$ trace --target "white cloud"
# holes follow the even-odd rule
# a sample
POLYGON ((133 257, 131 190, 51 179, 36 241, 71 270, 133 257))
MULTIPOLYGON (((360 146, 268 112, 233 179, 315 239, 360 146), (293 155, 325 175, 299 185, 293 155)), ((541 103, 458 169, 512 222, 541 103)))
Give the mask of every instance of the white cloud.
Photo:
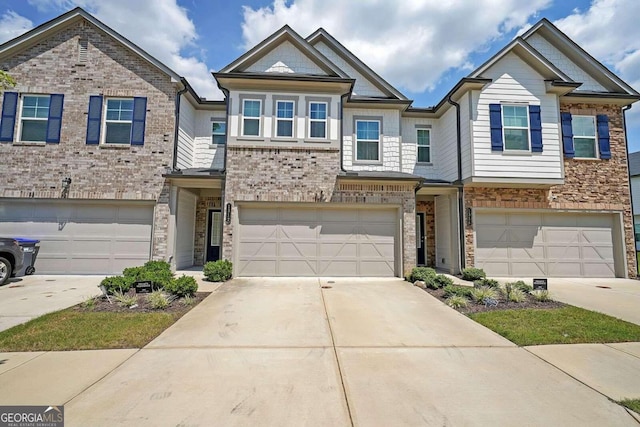
POLYGON ((56 9, 62 11, 78 6, 82 7, 107 25, 145 50, 180 75, 185 77, 201 96, 211 99, 222 99, 223 95, 218 89, 207 65, 199 57, 182 54, 183 50, 196 47, 198 36, 195 26, 187 14, 187 10, 177 4, 176 0, 60 0, 29 0, 29 3, 42 10, 56 9))
POLYGON ((305 38, 319 27, 323 27, 357 56, 392 84, 413 92, 420 92, 434 87, 445 72, 452 69, 469 69, 470 54, 481 49, 486 49, 488 45, 505 34, 526 24, 530 18, 549 5, 551 0, 532 0, 525 2, 517 0, 469 0, 447 1, 419 0, 403 1, 401 6, 396 2, 379 1, 357 2, 346 2, 342 0, 275 0, 271 6, 255 9, 244 6, 243 36, 246 48, 250 48, 286 23, 305 38))
POLYGON ((11 10, 7 10, 0 18, 0 44, 18 36, 33 27, 33 22, 11 10))

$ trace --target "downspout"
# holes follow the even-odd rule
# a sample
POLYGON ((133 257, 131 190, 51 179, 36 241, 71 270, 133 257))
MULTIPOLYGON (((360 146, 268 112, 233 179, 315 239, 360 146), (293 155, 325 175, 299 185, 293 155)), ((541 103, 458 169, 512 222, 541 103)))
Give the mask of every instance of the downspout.
POLYGON ((175 102, 175 118, 174 141, 173 154, 172 171, 176 171, 177 167, 178 144, 179 130, 179 120, 180 112, 181 96, 188 91, 188 84, 183 77, 180 82, 183 84, 184 88, 177 92, 175 102))
MULTIPOLYGON (((627 135, 626 116, 626 112, 632 108, 632 104, 631 104, 622 108, 622 117, 623 127, 625 142, 625 148, 627 156, 627 174, 629 178, 628 182, 631 207, 632 218, 631 219, 633 227, 634 239, 634 251, 636 263, 636 276, 637 274, 638 267, 637 256, 637 252, 635 240, 635 224, 634 220, 635 216, 633 200, 633 194, 631 186, 631 178, 629 174, 629 153, 627 135)), ((628 267, 625 273, 625 277, 628 277, 628 267)), ((624 228, 624 222, 623 224, 623 230, 624 228)))
POLYGON ((447 102, 456 108, 456 129, 457 151, 458 181, 457 182, 458 192, 459 240, 459 263, 460 273, 465 267, 466 262, 465 257, 466 252, 465 249, 465 240, 464 213, 464 191, 462 181, 461 136, 461 121, 460 104, 459 104, 452 100, 452 96, 448 95, 447 102))
MULTIPOLYGON (((229 125, 229 99, 230 95, 228 89, 224 88, 218 84, 219 89, 223 92, 226 100, 225 106, 226 116, 226 132, 225 139, 228 143, 229 125)), ((221 171, 223 175, 226 171, 227 162, 228 148, 228 144, 225 144, 225 152, 223 160, 223 167, 221 171)))
POLYGON ((343 108, 345 98, 350 94, 348 93, 341 95, 340 102, 339 114, 340 126, 340 154, 339 152, 340 158, 340 173, 344 173, 348 172, 344 169, 344 155, 343 151, 344 141, 343 142, 344 134, 344 117, 343 113, 344 107, 343 108))

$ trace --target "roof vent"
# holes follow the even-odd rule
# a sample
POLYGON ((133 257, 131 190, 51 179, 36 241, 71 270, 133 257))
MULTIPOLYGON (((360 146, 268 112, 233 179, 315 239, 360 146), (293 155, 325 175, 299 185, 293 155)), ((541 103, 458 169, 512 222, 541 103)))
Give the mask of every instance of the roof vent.
POLYGON ((78 63, 81 64, 86 64, 88 55, 88 40, 85 38, 80 38, 78 41, 78 63))

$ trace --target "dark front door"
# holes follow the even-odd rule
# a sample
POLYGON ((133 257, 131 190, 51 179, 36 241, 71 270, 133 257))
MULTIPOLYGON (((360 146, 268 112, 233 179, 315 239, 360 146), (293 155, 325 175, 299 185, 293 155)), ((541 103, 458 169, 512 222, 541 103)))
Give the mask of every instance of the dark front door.
POLYGON ((222 229, 221 212, 220 210, 209 210, 208 214, 207 229, 206 259, 206 262, 212 261, 216 261, 220 259, 220 253, 222 229))
POLYGON ((425 213, 416 213, 416 237, 417 259, 417 265, 425 265, 426 256, 425 233, 425 213))

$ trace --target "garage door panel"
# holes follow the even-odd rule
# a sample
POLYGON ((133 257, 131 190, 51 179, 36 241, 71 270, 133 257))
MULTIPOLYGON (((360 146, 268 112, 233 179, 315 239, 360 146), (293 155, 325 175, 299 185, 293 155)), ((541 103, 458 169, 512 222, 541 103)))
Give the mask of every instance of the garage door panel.
POLYGON ((612 247, 607 248, 599 247, 598 248, 594 247, 582 247, 582 253, 584 260, 592 260, 596 261, 607 260, 612 259, 614 255, 614 252, 612 247))
POLYGON ((544 258, 544 247, 510 247, 510 259, 533 259, 544 258))
POLYGON ((611 244, 611 230, 584 230, 582 234, 583 241, 594 244, 611 244))
POLYGON ((494 261, 486 261, 480 258, 479 258, 476 263, 477 266, 487 272, 491 272, 491 275, 498 277, 505 276, 510 276, 509 267, 509 263, 505 261, 506 262, 494 261))
POLYGON ((521 214, 523 215, 512 216, 508 216, 508 223, 513 226, 532 226, 536 229, 541 223, 542 219, 542 215, 538 214, 521 214))
POLYGON ((557 246, 547 245, 547 257, 552 260, 557 259, 580 259, 580 248, 577 246, 557 246))
POLYGON ((507 234, 508 243, 509 242, 513 245, 521 247, 529 247, 534 244, 542 238, 540 231, 536 228, 528 227, 519 227, 510 230, 507 234))
POLYGON ((493 259, 508 258, 508 247, 501 247, 495 246, 497 247, 478 247, 476 250, 476 257, 479 259, 493 259))
POLYGON ((578 226, 578 218, 569 214, 546 214, 542 216, 542 220, 541 225, 546 226, 554 228, 569 227, 574 227, 578 226))
POLYGON ((573 242, 577 243, 579 240, 580 230, 571 230, 560 228, 555 228, 551 230, 547 229, 545 232, 545 240, 550 243, 559 242, 569 242, 569 243, 573 242))
POLYGON ((590 263, 585 266, 585 271, 589 277, 611 277, 616 274, 610 264, 604 263, 590 263))
POLYGON ((502 226, 507 224, 507 215, 499 213, 483 213, 480 217, 480 215, 476 216, 476 224, 480 226, 480 225, 485 226, 498 225, 502 226))
POLYGON ((544 262, 534 262, 530 261, 526 262, 520 262, 516 261, 511 263, 511 267, 513 272, 511 275, 520 277, 537 276, 543 274, 546 268, 544 262))
POLYGON ((348 276, 394 275, 395 233, 395 210, 381 210, 372 213, 365 209, 313 208, 274 208, 240 207, 239 244, 237 251, 238 275, 250 276, 269 275, 292 276, 319 276, 323 275, 348 276), (381 264, 385 267, 369 268, 369 264, 381 264), (260 220, 255 218, 270 218, 260 220), (265 233, 265 228, 271 232, 265 233))

